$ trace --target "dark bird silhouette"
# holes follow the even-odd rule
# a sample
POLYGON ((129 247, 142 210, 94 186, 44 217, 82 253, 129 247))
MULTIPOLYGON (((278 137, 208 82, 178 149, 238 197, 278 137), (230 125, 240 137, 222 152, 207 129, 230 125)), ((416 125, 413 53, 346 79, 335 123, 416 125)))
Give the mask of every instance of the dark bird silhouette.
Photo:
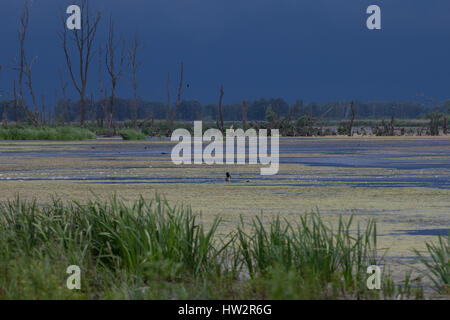
POLYGON ((226 172, 226 177, 225 181, 227 182, 231 182, 231 176, 229 172, 226 172))

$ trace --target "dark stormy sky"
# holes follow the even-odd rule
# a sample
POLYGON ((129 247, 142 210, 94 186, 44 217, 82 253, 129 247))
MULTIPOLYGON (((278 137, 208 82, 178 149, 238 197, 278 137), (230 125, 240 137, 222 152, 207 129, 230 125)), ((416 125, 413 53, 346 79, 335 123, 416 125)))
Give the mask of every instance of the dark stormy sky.
MULTIPOLYGON (((104 43, 109 16, 113 17, 118 31, 129 41, 133 33, 137 31, 144 45, 140 58, 143 64, 139 77, 139 95, 146 99, 165 101, 167 72, 171 71, 174 100, 179 63, 182 59, 185 64, 185 82, 191 85, 183 93, 185 99, 196 99, 204 103, 217 102, 220 84, 225 86, 225 104, 262 97, 281 97, 292 103, 297 97, 309 102, 348 99, 375 100, 417 100, 416 95, 421 93, 439 100, 450 98, 450 1, 446 0, 181 0, 89 0, 91 8, 102 12, 103 18, 97 38, 98 43, 104 43), (366 27, 366 8, 372 4, 380 5, 382 12, 382 30, 369 31, 366 27)), ((67 6, 78 1, 52 0, 35 0, 31 11, 30 30, 26 45, 28 57, 38 56, 33 71, 36 91, 53 101, 58 83, 58 68, 66 71, 63 53, 57 33, 61 27, 60 16, 67 6)), ((4 70, 0 77, 0 89, 10 90, 15 73, 6 67, 13 65, 18 49, 17 29, 22 0, 0 0, 0 62, 4 70)), ((98 71, 95 59, 90 71, 89 92, 98 93, 98 71)), ((131 96, 129 77, 127 73, 118 84, 118 95, 125 97, 131 96)), ((72 89, 71 96, 77 97, 72 89)))

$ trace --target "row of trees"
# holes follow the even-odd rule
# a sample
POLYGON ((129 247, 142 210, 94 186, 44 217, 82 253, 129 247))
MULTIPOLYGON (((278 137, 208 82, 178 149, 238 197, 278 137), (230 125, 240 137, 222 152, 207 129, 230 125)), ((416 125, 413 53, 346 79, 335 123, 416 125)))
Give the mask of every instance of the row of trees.
MULTIPOLYGON (((261 121, 266 120, 266 113, 269 108, 280 117, 284 117, 295 109, 296 118, 309 114, 316 118, 340 120, 350 118, 352 111, 349 102, 342 101, 319 104, 315 103, 305 104, 300 101, 290 104, 280 98, 261 99, 234 104, 221 104, 223 121, 242 121, 245 114, 248 121, 254 120, 261 121), (246 107, 244 112, 244 103, 246 107)), ((414 102, 362 102, 354 101, 354 111, 360 119, 378 119, 389 118, 393 116, 397 119, 409 119, 424 118, 434 109, 414 102)), ((81 121, 82 107, 85 111, 84 121, 100 121, 104 119, 105 107, 110 103, 110 97, 106 97, 100 100, 95 100, 90 97, 85 102, 83 107, 81 100, 75 101, 68 99, 60 99, 53 110, 46 110, 47 117, 62 123, 77 122, 81 121)), ((152 118, 157 119, 168 119, 167 103, 141 100, 137 96, 130 99, 125 99, 114 96, 114 119, 118 121, 131 120, 134 124, 137 119, 143 120, 152 118)), ((183 100, 174 104, 178 107, 171 109, 171 116, 173 120, 181 120, 188 121, 199 120, 220 121, 219 104, 203 104, 195 100, 183 100)), ((15 121, 14 100, 1 102, 6 110, 8 119, 15 121)), ((23 120, 24 114, 19 109, 18 114, 19 118, 23 120)), ((109 120, 112 110, 107 110, 109 120)), ((105 89, 102 94, 105 96, 105 89)))
MULTIPOLYGON (((415 102, 369 102, 355 101, 350 104, 346 101, 307 104, 300 100, 290 104, 280 98, 262 99, 231 104, 224 104, 224 86, 220 87, 218 104, 202 104, 195 100, 183 100, 183 61, 180 65, 179 82, 175 103, 171 103, 170 72, 167 81, 167 102, 155 102, 145 101, 138 98, 138 73, 142 64, 138 58, 141 46, 137 34, 128 45, 122 36, 117 36, 113 19, 109 19, 107 38, 103 44, 98 42, 96 38, 102 17, 101 12, 91 13, 87 0, 81 0, 81 29, 70 30, 66 29, 65 16, 61 16, 62 28, 59 34, 62 50, 64 54, 66 73, 59 69, 60 86, 56 105, 47 107, 43 94, 39 98, 34 89, 33 84, 32 69, 38 58, 29 58, 26 53, 26 42, 29 25, 30 6, 26 0, 20 18, 18 38, 19 54, 12 69, 17 71, 17 78, 12 81, 11 99, 3 101, 3 121, 25 121, 36 126, 42 123, 53 121, 63 124, 77 121, 83 126, 87 120, 95 122, 100 126, 116 130, 116 121, 131 120, 132 126, 136 128, 138 119, 166 119, 171 129, 175 120, 207 120, 214 121, 219 129, 224 130, 224 121, 242 121, 245 128, 248 121, 264 121, 270 118, 268 122, 280 127, 293 120, 307 123, 308 133, 312 130, 313 119, 321 121, 325 119, 350 119, 343 128, 350 133, 356 113, 359 119, 377 119, 394 117, 399 119, 420 117, 430 113, 431 108, 423 103, 415 102), (133 89, 132 98, 123 99, 116 96, 117 87, 127 70, 133 89), (98 59, 98 94, 88 93, 87 85, 92 71, 90 67, 96 55, 98 59), (67 97, 67 89, 70 84, 79 95, 75 102, 67 97), (26 102, 24 96, 27 90, 31 102, 26 102), (106 73, 108 81, 103 81, 106 73)), ((450 112, 450 102, 445 102, 441 108, 450 112)))

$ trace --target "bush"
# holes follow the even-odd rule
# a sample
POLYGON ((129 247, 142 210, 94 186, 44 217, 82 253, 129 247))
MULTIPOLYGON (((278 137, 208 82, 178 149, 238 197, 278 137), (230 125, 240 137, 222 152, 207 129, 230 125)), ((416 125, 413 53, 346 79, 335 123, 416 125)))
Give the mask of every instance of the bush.
POLYGON ((140 131, 138 131, 131 129, 124 129, 119 131, 119 135, 121 136, 123 140, 145 140, 146 138, 145 134, 140 131))
POLYGON ((87 129, 69 126, 57 127, 50 127, 44 126, 40 127, 18 126, 13 126, 15 127, 0 128, 0 140, 51 140, 64 141, 79 140, 94 139, 97 137, 92 132, 87 129))

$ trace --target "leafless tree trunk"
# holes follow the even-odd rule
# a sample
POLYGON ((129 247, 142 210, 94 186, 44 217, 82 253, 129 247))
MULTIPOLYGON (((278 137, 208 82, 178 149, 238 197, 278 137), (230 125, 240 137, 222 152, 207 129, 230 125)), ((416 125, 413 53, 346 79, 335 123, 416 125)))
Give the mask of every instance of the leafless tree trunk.
POLYGON ((132 117, 132 124, 133 128, 137 129, 137 72, 141 65, 141 63, 137 61, 137 54, 140 48, 140 44, 138 38, 137 33, 136 33, 132 42, 131 46, 128 51, 129 64, 131 71, 132 83, 134 94, 134 99, 132 109, 130 107, 130 114, 132 117))
POLYGON ((54 95, 55 99, 55 103, 53 109, 53 114, 49 115, 49 121, 51 124, 52 120, 56 123, 58 122, 58 98, 58 88, 55 88, 54 95))
POLYGON ((8 103, 6 101, 3 103, 3 107, 2 124, 3 126, 7 126, 8 124, 8 120, 7 107, 8 103))
POLYGON ((44 126, 46 123, 46 107, 44 95, 42 93, 41 97, 42 101, 42 112, 41 121, 44 126))
POLYGON ((394 116, 392 116, 391 119, 389 131, 389 135, 392 136, 394 136, 395 122, 394 116))
POLYGON ((312 114, 312 108, 311 108, 309 113, 308 116, 308 129, 307 136, 313 136, 314 130, 313 125, 314 127, 314 120, 312 114))
POLYGON ((34 116, 30 116, 32 120, 32 122, 36 127, 39 123, 39 109, 34 91, 32 81, 32 69, 33 65, 36 60, 36 56, 35 59, 34 57, 29 65, 26 58, 25 59, 25 64, 24 62, 25 67, 26 83, 28 87, 31 96, 34 109, 34 116))
POLYGON ((20 23, 18 35, 19 41, 19 60, 16 64, 18 65, 13 69, 19 72, 18 86, 19 96, 19 104, 27 118, 33 125, 37 126, 38 122, 33 114, 26 105, 24 98, 23 89, 23 85, 24 77, 30 77, 29 81, 31 84, 31 66, 28 65, 25 52, 25 44, 26 36, 29 24, 29 5, 28 1, 25 1, 23 6, 22 11, 20 18, 20 23))
POLYGON ((243 115, 242 126, 244 131, 246 130, 247 124, 246 126, 247 118, 247 105, 246 101, 243 101, 243 115))
POLYGON ((429 116, 430 121, 429 128, 430 135, 434 136, 438 136, 439 134, 439 124, 441 117, 442 119, 442 114, 438 112, 432 112, 429 116))
POLYGON ((353 125, 355 117, 354 102, 355 101, 352 101, 350 107, 351 107, 352 115, 350 119, 349 125, 348 128, 348 136, 352 136, 353 134, 353 125))
POLYGON ((171 115, 171 111, 170 96, 170 72, 168 72, 167 89, 168 96, 167 111, 167 121, 170 126, 171 115))
POLYGON ((104 95, 102 98, 101 106, 102 108, 102 112, 104 117, 102 118, 102 123, 101 127, 104 127, 105 124, 103 122, 104 121, 109 123, 108 108, 108 91, 106 88, 104 91, 104 95))
POLYGON ((114 25, 112 19, 110 19, 108 40, 106 46, 106 50, 105 61, 107 70, 111 80, 111 92, 109 106, 110 107, 109 114, 109 129, 113 128, 114 120, 115 94, 116 86, 122 75, 123 70, 124 58, 124 51, 125 47, 123 38, 121 36, 117 42, 115 42, 114 25), (122 46, 119 59, 119 65, 116 71, 116 52, 120 47, 122 46))
POLYGON ((180 80, 178 89, 177 94, 177 99, 175 103, 175 105, 170 117, 170 121, 169 125, 171 129, 173 128, 173 124, 176 118, 177 112, 179 107, 181 103, 181 97, 183 85, 183 79, 184 65, 183 61, 181 61, 180 68, 180 80))
POLYGON ((29 11, 28 2, 24 2, 24 8, 23 6, 20 19, 19 40, 20 55, 19 60, 19 69, 18 67, 19 73, 18 85, 19 95, 19 102, 24 112, 28 115, 28 111, 24 101, 23 94, 23 79, 25 70, 24 66, 25 60, 25 50, 24 45, 26 37, 26 33, 28 28, 29 18, 29 11))
POLYGON ((68 123, 66 124, 70 124, 70 111, 68 107, 66 93, 67 86, 67 82, 64 82, 61 70, 59 70, 59 77, 62 94, 63 99, 62 104, 63 102, 63 123, 66 122, 68 123))
MULTIPOLYGON (((2 120, 4 126, 7 126, 7 119, 8 121, 7 112, 7 103, 5 100, 4 105, 2 120)), ((0 67, 0 73, 1 75, 2 68, 1 64, 0 67)), ((1 90, 0 90, 1 93, 3 91, 1 90)), ((1 98, 1 94, 0 96, 1 98)))
POLYGON ((14 102, 14 115, 16 124, 19 123, 18 110, 17 111, 18 103, 17 96, 16 85, 16 81, 14 80, 13 90, 14 102))
POLYGON ((443 134, 447 134, 448 129, 447 126, 447 117, 445 117, 443 121, 443 134))
POLYGON ((88 0, 82 0, 81 6, 82 14, 81 30, 74 29, 72 39, 77 49, 77 57, 79 61, 79 74, 76 75, 73 66, 71 56, 69 52, 67 31, 64 16, 62 18, 62 23, 63 31, 61 36, 63 44, 63 49, 65 54, 65 58, 69 73, 73 84, 80 97, 81 106, 80 121, 80 125, 84 125, 85 118, 86 92, 89 66, 94 55, 93 45, 99 22, 101 18, 101 14, 98 12, 95 17, 91 16, 89 11, 88 0))
POLYGON ((97 113, 95 107, 95 103, 93 94, 91 94, 90 103, 91 119, 92 122, 95 123, 97 119, 97 113))
POLYGON ((102 67, 103 63, 102 58, 102 47, 100 44, 99 49, 98 75, 99 87, 100 95, 101 117, 99 122, 99 126, 103 128, 104 126, 104 122, 110 123, 109 122, 108 118, 107 105, 107 99, 108 95, 107 90, 104 89, 103 84, 103 78, 102 67))
POLYGON ((219 102, 218 106, 219 120, 218 126, 219 130, 223 132, 224 130, 223 114, 222 110, 223 96, 224 94, 223 85, 221 85, 220 92, 219 102))

